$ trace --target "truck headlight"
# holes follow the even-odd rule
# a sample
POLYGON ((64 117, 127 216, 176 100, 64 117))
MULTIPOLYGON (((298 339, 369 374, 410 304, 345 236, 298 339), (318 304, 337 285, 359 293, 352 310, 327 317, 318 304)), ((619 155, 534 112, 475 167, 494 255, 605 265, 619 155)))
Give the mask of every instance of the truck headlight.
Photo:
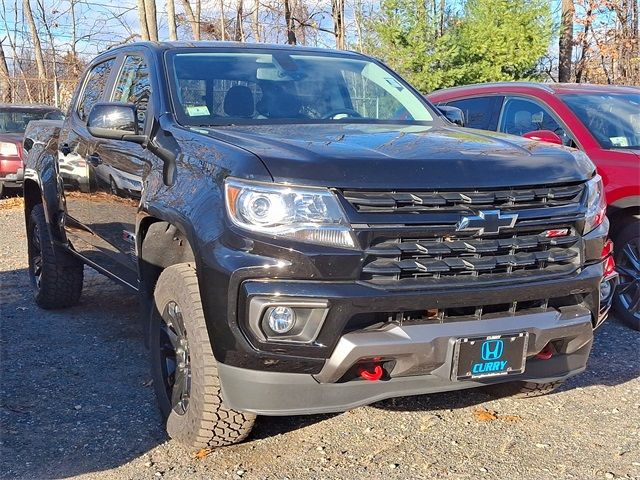
POLYGON ((297 187, 279 184, 271 184, 228 178, 225 183, 225 195, 227 212, 233 223, 243 229, 272 236, 285 237, 300 241, 338 247, 355 248, 355 243, 352 230, 338 201, 334 194, 325 188, 297 187))
POLYGON ((588 233, 600 225, 604 220, 606 212, 606 201, 602 179, 600 175, 596 175, 587 182, 587 211, 585 219, 584 234, 588 233))

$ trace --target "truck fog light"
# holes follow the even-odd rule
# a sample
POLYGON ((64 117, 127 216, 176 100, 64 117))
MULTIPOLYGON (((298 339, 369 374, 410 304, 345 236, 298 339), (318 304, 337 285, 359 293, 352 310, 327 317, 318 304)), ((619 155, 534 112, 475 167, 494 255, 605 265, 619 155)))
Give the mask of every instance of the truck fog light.
POLYGON ((283 334, 288 332, 295 326, 296 316, 294 311, 292 308, 284 306, 279 306, 272 309, 268 316, 268 326, 274 333, 283 334))

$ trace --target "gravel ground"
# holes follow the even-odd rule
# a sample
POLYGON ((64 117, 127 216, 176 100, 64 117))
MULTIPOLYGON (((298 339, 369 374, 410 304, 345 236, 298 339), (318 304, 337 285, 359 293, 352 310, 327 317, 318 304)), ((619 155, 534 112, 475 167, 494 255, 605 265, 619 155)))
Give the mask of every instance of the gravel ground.
POLYGON ((494 399, 479 390, 389 400, 342 414, 305 417, 261 418, 250 439, 242 444, 217 450, 200 459, 166 438, 149 383, 148 361, 137 320, 136 297, 88 269, 81 305, 64 311, 44 312, 33 304, 27 272, 25 237, 21 208, 3 199, 0 203, 0 351, 0 478, 15 479, 73 478, 78 479, 333 479, 390 478, 523 479, 587 479, 640 478, 640 334, 610 319, 598 333, 588 372, 571 379, 556 394, 528 400, 494 399))

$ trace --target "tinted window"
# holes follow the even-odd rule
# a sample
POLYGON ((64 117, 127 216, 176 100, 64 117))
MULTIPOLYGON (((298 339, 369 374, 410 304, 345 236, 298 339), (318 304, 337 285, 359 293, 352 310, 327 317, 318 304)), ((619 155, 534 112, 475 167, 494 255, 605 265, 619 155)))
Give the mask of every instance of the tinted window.
POLYGON ((116 102, 131 103, 135 104, 137 108, 138 122, 140 129, 144 127, 149 100, 151 93, 151 88, 148 67, 143 57, 138 56, 126 56, 121 72, 117 80, 113 94, 112 100, 116 102))
POLYGON ((85 122, 92 108, 102 97, 104 91, 112 68, 114 63, 114 59, 110 59, 93 67, 89 73, 86 80, 84 90, 78 103, 77 108, 77 112, 80 118, 85 122))
POLYGON ((562 95, 562 99, 579 118, 604 149, 619 148, 628 148, 635 149, 640 148, 640 94, 604 94, 579 94, 562 95))
POLYGON ((207 125, 247 123, 300 122, 328 123, 338 121, 361 123, 388 122, 431 122, 433 115, 420 97, 390 71, 374 62, 350 55, 286 53, 282 51, 267 52, 229 52, 200 50, 195 53, 171 53, 167 59, 170 75, 174 108, 181 123, 192 125, 207 125))
POLYGON ((24 133, 29 122, 33 120, 40 120, 44 119, 51 120, 62 120, 65 116, 58 110, 52 110, 28 108, 2 108, 0 111, 0 133, 24 133))
POLYGON ((497 125, 497 113, 499 110, 499 106, 502 101, 503 97, 499 96, 490 96, 486 97, 477 97, 452 101, 447 103, 448 106, 456 107, 462 110, 464 114, 466 127, 488 130, 495 130, 497 125))
POLYGON ((547 109, 535 101, 521 98, 511 98, 506 100, 500 122, 500 131, 511 134, 519 135, 538 130, 550 130, 557 134, 562 140, 564 145, 573 146, 572 140, 565 130, 559 124, 547 109))

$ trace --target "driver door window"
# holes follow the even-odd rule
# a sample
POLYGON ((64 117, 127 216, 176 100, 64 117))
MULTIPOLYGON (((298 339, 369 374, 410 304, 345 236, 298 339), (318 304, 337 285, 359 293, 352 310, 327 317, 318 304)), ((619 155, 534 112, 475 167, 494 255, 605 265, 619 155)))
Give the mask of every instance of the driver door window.
POLYGON ((500 120, 499 131, 506 133, 520 136, 532 131, 543 130, 550 130, 557 134, 562 139, 564 146, 575 146, 572 139, 562 126, 557 122, 547 108, 532 100, 521 98, 510 98, 505 101, 500 120))
POLYGON ((112 96, 112 101, 127 103, 131 103, 136 106, 139 128, 143 132, 151 92, 151 88, 149 74, 149 69, 143 57, 135 55, 130 55, 125 58, 123 65, 112 96))

